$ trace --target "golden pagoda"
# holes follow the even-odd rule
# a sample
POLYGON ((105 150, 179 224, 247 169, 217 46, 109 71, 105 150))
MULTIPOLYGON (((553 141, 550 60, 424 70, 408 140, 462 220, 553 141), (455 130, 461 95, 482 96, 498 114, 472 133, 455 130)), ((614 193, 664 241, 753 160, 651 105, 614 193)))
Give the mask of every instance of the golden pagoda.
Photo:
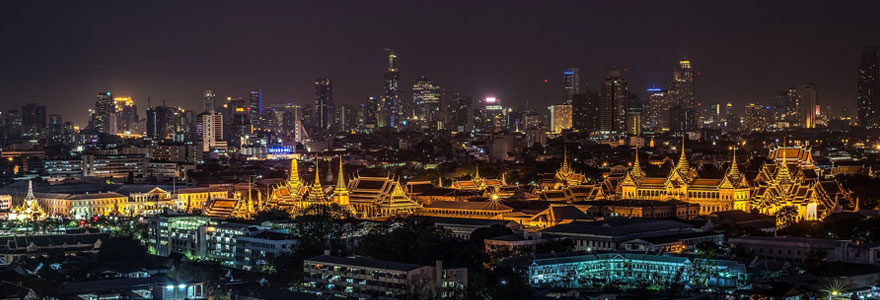
POLYGON ((336 187, 335 187, 333 192, 332 201, 342 206, 350 206, 350 194, 346 186, 344 177, 343 168, 343 161, 341 155, 339 158, 339 168, 336 187))
POLYGON ((35 221, 44 219, 47 216, 40 206, 37 199, 34 194, 33 190, 32 181, 28 180, 28 191, 21 205, 17 207, 11 208, 9 220, 31 221, 35 221))
POLYGON ((290 174, 287 181, 274 187, 268 201, 267 206, 292 211, 297 208, 297 203, 301 201, 306 194, 309 188, 301 182, 298 167, 298 162, 295 158, 291 160, 290 174))

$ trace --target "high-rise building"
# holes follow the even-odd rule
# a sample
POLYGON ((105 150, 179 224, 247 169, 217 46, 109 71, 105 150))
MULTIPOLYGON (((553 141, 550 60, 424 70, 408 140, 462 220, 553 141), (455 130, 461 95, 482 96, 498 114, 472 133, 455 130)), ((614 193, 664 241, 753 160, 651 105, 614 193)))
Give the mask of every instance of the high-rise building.
POLYGON ((692 131, 697 129, 697 112, 698 101, 696 98, 696 74, 690 60, 682 59, 673 72, 673 81, 670 89, 673 99, 674 106, 678 106, 691 111, 685 114, 689 119, 684 120, 685 128, 682 130, 692 131))
POLYGON ((818 113, 817 108, 817 98, 818 98, 815 84, 811 83, 807 83, 800 86, 799 102, 801 103, 801 114, 800 116, 801 120, 800 125, 804 128, 816 128, 816 117, 818 113))
POLYGON ((249 98, 249 104, 248 111, 250 123, 254 125, 260 125, 260 118, 262 114, 263 108, 263 104, 262 93, 261 89, 254 89, 250 91, 249 98))
POLYGON ((317 78, 314 83, 315 87, 314 112, 315 114, 313 119, 315 128, 321 132, 325 132, 331 129, 334 121, 334 115, 333 111, 334 107, 333 102, 333 90, 332 79, 328 77, 323 78, 317 78))
POLYGON ((626 80, 622 76, 620 70, 613 68, 608 73, 607 77, 602 83, 600 92, 599 111, 599 130, 608 133, 621 133, 625 131, 625 120, 627 99, 629 94, 626 80))
POLYGON ((673 106, 673 101, 670 93, 660 88, 653 87, 647 89, 648 99, 646 114, 646 124, 649 129, 655 132, 659 132, 670 128, 669 121, 669 111, 673 106))
POLYGON ((22 115, 21 111, 17 110, 11 110, 5 113, 5 138, 10 139, 16 139, 21 137, 22 133, 23 124, 22 115))
POLYGON ((49 117, 48 132, 48 136, 56 140, 56 137, 58 137, 65 133, 64 130, 64 123, 62 115, 58 114, 51 114, 49 117))
POLYGON ((223 139, 223 118, 221 114, 209 112, 201 114, 200 124, 201 130, 202 151, 207 152, 221 144, 226 144, 221 142, 223 139))
POLYGON ((575 96, 580 93, 579 84, 580 81, 579 76, 579 69, 574 67, 569 67, 564 70, 562 78, 563 88, 563 100, 565 104, 572 104, 575 96))
POLYGON ((452 96, 450 102, 451 102, 450 115, 450 124, 449 128, 453 131, 460 132, 466 132, 473 129, 474 122, 473 100, 471 97, 463 96, 460 93, 456 92, 452 96))
POLYGON ((742 124, 745 130, 752 131, 762 131, 769 127, 771 121, 772 111, 772 106, 753 103, 750 104, 746 105, 744 111, 742 124))
POLYGON ((588 90, 584 92, 574 95, 572 103, 573 123, 573 128, 583 132, 590 132, 599 131, 600 117, 599 119, 600 106, 599 102, 600 97, 598 93, 594 91, 588 90))
POLYGON ((36 137, 41 136, 45 133, 46 125, 46 106, 30 103, 22 106, 21 122, 22 126, 22 134, 27 137, 36 137))
POLYGON ((631 93, 628 97, 627 104, 625 122, 625 132, 629 135, 635 135, 637 136, 642 134, 643 120, 643 107, 639 99, 637 94, 631 93))
POLYGON ((112 126, 111 123, 111 117, 115 111, 112 94, 111 92, 104 92, 102 93, 98 93, 97 96, 94 109, 92 113, 92 125, 94 130, 99 133, 115 134, 115 132, 108 132, 112 126))
POLYGON ((139 115, 138 117, 137 107, 134 102, 130 97, 114 97, 114 101, 116 125, 115 124, 117 132, 121 132, 129 134, 136 133, 135 130, 139 121, 139 115))
POLYGON ((216 95, 213 90, 208 89, 204 91, 203 102, 204 112, 210 112, 215 110, 215 103, 216 95))
POLYGON ((362 130, 373 130, 380 127, 384 127, 384 123, 380 123, 383 121, 380 115, 382 108, 381 98, 374 96, 365 97, 365 101, 363 105, 363 114, 364 124, 362 130))
POLYGON ((400 99, 399 82, 399 72, 396 63, 397 57, 392 50, 389 50, 388 61, 388 67, 384 75, 384 85, 383 106, 380 113, 382 117, 380 123, 382 123, 382 127, 398 127, 401 121, 401 111, 400 107, 401 103, 400 99))
POLYGON ((437 130, 443 128, 442 120, 440 115, 441 87, 437 85, 426 76, 423 75, 413 82, 412 90, 413 96, 413 101, 416 107, 416 114, 422 129, 437 130))
POLYGON ((558 134, 565 130, 572 129, 572 105, 568 104, 560 104, 558 105, 551 105, 549 108, 551 124, 551 132, 558 134))
POLYGON ((862 48, 858 73, 858 92, 857 96, 859 121, 864 127, 873 128, 880 127, 880 67, 877 66, 880 61, 880 45, 867 45, 862 48))
POLYGON ((335 112, 336 113, 335 120, 336 123, 335 128, 340 132, 349 132, 357 129, 358 125, 358 114, 359 109, 356 109, 354 105, 350 104, 341 104, 336 107, 335 112))

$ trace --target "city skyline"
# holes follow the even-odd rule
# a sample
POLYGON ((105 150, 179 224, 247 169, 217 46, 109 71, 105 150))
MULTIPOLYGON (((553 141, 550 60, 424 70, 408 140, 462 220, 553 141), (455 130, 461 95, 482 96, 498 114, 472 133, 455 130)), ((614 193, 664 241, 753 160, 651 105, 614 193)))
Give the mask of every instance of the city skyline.
POLYGON ((48 114, 57 113, 83 127, 96 93, 106 91, 131 98, 145 111, 148 96, 154 104, 164 102, 201 112, 204 89, 214 90, 218 97, 246 97, 251 89, 262 89, 265 104, 291 102, 302 105, 313 103, 315 77, 332 77, 336 103, 361 103, 366 97, 383 95, 381 74, 385 71, 385 48, 393 48, 398 56, 403 97, 409 98, 409 83, 425 74, 450 93, 458 91, 477 100, 492 95, 511 105, 543 106, 545 94, 549 105, 562 102, 562 73, 566 67, 579 67, 581 83, 594 92, 610 67, 620 67, 632 91, 647 99, 646 89, 653 86, 667 88, 674 68, 682 56, 692 60, 698 75, 697 97, 704 103, 733 102, 739 111, 747 102, 769 103, 775 92, 808 82, 815 82, 820 106, 843 102, 853 116, 856 108, 856 75, 862 45, 874 43, 879 21, 868 16, 867 3, 805 4, 790 2, 762 3, 757 10, 721 4, 717 10, 699 2, 651 3, 618 19, 622 26, 612 34, 600 30, 610 17, 602 15, 605 10, 626 9, 612 4, 557 3, 548 7, 516 2, 508 6, 479 3, 464 8, 450 4, 401 4, 399 9, 435 12, 398 14, 383 7, 364 5, 343 6, 332 4, 254 4, 249 13, 239 15, 240 6, 221 2, 214 5, 188 4, 200 8, 194 15, 182 8, 163 18, 151 17, 170 9, 162 5, 117 4, 106 6, 98 2, 83 6, 62 4, 39 10, 25 3, 15 3, 3 16, 3 31, 10 46, 1 50, 10 72, 4 72, 0 91, 15 101, 5 101, 2 110, 33 102, 48 106, 48 114), (569 36, 584 36, 583 40, 565 40, 570 46, 560 46, 560 41, 569 36), (324 11, 324 18, 308 15, 307 11, 324 11), (673 12, 693 16, 684 20, 675 19, 673 12), (371 22, 376 26, 356 27, 360 22, 371 22), (421 18, 431 18, 432 22, 413 22, 421 18), (290 11, 292 15, 278 14, 274 11, 290 11), (517 22, 526 17, 534 22, 517 22), (442 22, 439 18, 462 22, 442 22), (67 51, 55 51, 67 45, 67 51))

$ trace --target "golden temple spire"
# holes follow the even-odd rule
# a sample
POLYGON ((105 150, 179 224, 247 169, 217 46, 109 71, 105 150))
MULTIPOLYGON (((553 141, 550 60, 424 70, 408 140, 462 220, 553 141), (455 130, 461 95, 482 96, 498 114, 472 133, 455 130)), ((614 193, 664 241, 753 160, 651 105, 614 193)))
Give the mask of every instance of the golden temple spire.
POLYGON ((339 169, 337 179, 337 183, 336 188, 337 190, 346 189, 345 184, 345 180, 343 176, 343 161, 342 156, 339 156, 339 169))
POLYGON ((476 165, 474 179, 475 181, 480 178, 479 171, 479 164, 477 163, 476 165))
POLYGON ((780 168, 777 174, 777 179, 783 182, 788 182, 789 178, 790 180, 790 175, 786 160, 786 154, 785 149, 779 149, 776 151, 782 151, 782 159, 781 163, 780 168))
POLYGON ((316 170, 315 175, 315 180, 314 185, 319 186, 320 186, 319 166, 319 161, 317 157, 315 159, 315 166, 316 170))
POLYGON ((638 152, 638 146, 636 146, 635 153, 635 159, 633 165, 632 171, 632 175, 636 177, 640 177, 644 175, 644 171, 640 168, 638 152))
POLYGON ((290 170, 289 183, 292 184, 298 184, 300 180, 299 175, 298 166, 298 162, 296 158, 292 158, 291 161, 291 166, 290 170))
POLYGON ((689 169, 689 164, 687 160, 685 148, 685 135, 682 136, 681 154, 677 167, 677 169, 688 171, 689 169))

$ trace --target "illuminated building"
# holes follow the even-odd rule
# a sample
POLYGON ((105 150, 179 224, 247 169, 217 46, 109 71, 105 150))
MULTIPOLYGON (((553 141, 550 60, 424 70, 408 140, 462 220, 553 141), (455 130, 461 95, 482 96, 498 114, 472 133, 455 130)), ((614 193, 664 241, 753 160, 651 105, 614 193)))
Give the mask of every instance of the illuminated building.
POLYGON ((800 95, 801 112, 800 116, 801 118, 800 125, 804 128, 816 128, 817 106, 817 93, 815 84, 811 83, 801 85, 800 90, 800 95))
POLYGON ((551 131, 554 133, 560 133, 564 130, 572 129, 572 105, 564 104, 566 105, 553 105, 549 107, 550 112, 551 126, 551 131))
POLYGON ((655 219, 662 218, 675 218, 683 220, 690 220, 700 216, 700 205, 695 203, 689 203, 677 200, 668 200, 664 201, 652 200, 594 200, 590 199, 586 201, 574 202, 571 205, 583 211, 586 215, 597 218, 618 217, 655 219))
POLYGON ((92 113, 91 126, 96 132, 101 133, 115 134, 115 132, 109 132, 112 126, 110 122, 111 116, 115 111, 112 94, 111 92, 106 92, 102 93, 98 93, 93 112, 92 113))
POLYGON ((642 134, 643 120, 643 107, 638 98, 637 94, 633 93, 629 95, 627 103, 625 119, 625 130, 626 134, 631 135, 637 136, 642 134))
POLYGON ((880 67, 877 66, 880 64, 880 46, 876 45, 866 45, 862 47, 858 72, 858 92, 857 97, 859 122, 863 127, 870 128, 875 128, 880 126, 880 67))
POLYGON ((254 89, 250 91, 248 101, 248 106, 249 118, 250 124, 256 125, 261 124, 261 118, 263 111, 263 102, 262 91, 259 89, 254 89))
POLYGON ((423 75, 413 82, 412 88, 413 96, 413 101, 416 107, 416 116, 423 129, 437 130, 443 128, 443 124, 441 116, 441 103, 442 91, 441 87, 423 75))
POLYGON ((201 114, 200 126, 201 132, 202 152, 208 152, 216 148, 225 148, 226 144, 223 140, 223 116, 219 113, 211 111, 201 114))
POLYGON ((350 257, 330 256, 329 250, 323 255, 306 259, 303 263, 303 282, 311 292, 348 298, 367 299, 411 299, 422 298, 426 295, 445 295, 437 298, 448 299, 463 299, 467 286, 467 268, 444 268, 441 261, 437 261, 436 266, 426 266, 374 260, 362 257, 350 257))
MULTIPOLYGON (((670 92, 673 98, 674 107, 679 107, 683 111, 689 112, 684 115, 684 119, 680 121, 683 125, 680 131, 692 131, 697 129, 696 114, 697 110, 696 87, 696 75, 691 61, 686 59, 681 59, 673 73, 673 81, 671 84, 670 92)), ((670 126, 675 127, 675 125, 670 126)))
POLYGON ((742 125, 748 130, 753 131, 762 131, 768 129, 771 123, 771 115, 772 111, 770 106, 767 106, 760 104, 751 103, 745 106, 742 125))
POLYGON ((568 104, 572 104, 575 95, 580 94, 580 89, 579 68, 569 67, 564 70, 562 78, 563 88, 563 103, 568 104))
POLYGON ((682 252, 692 250, 702 242, 709 242, 721 246, 724 240, 723 233, 711 231, 704 231, 689 224, 673 220, 663 219, 648 219, 617 217, 611 217, 595 221, 590 220, 586 221, 577 220, 560 224, 541 230, 542 234, 548 234, 559 237, 565 237, 574 241, 576 250, 600 251, 616 251, 620 250, 637 251, 645 251, 643 242, 661 238, 679 246, 675 252, 682 252))
POLYGON ((152 254, 166 257, 172 253, 181 253, 191 257, 196 257, 200 254, 199 232, 199 228, 212 223, 209 217, 201 216, 168 214, 160 214, 149 218, 148 232, 146 244, 152 254))
POLYGON ((13 220, 28 220, 30 221, 41 220, 46 217, 46 213, 43 210, 34 194, 33 190, 32 181, 28 180, 28 191, 20 206, 11 208, 8 219, 13 220))
POLYGON ((255 208, 251 199, 231 198, 213 198, 208 200, 202 212, 202 215, 216 219, 227 219, 231 218, 242 219, 246 219, 255 213, 255 208))
POLYGON ((273 189, 268 202, 269 206, 283 209, 289 211, 294 211, 298 202, 300 202, 306 194, 308 187, 300 181, 297 158, 293 158, 291 161, 291 167, 289 176, 286 182, 275 187, 273 189))
POLYGON ((348 182, 348 189, 350 192, 350 203, 359 217, 369 219, 381 219, 395 216, 411 214, 422 206, 407 197, 398 179, 390 175, 380 176, 363 176, 358 173, 348 182))
POLYGON ((314 83, 315 87, 314 109, 313 126, 318 130, 322 132, 330 130, 333 125, 335 116, 334 110, 333 89, 332 79, 328 77, 323 78, 317 78, 314 83))
POLYGON ((508 214, 513 212, 514 209, 502 203, 494 196, 483 201, 478 201, 475 199, 469 199, 469 201, 435 201, 425 205, 420 209, 416 211, 416 215, 436 217, 461 218, 486 219, 504 219, 503 214, 508 214))
MULTIPOLYGON (((573 127, 577 130, 590 133, 599 131, 600 115, 600 95, 594 91, 587 91, 573 96, 572 109, 573 127)), ((526 122, 526 128, 532 128, 532 123, 526 122)), ((539 120, 536 119, 534 128, 538 127, 539 120)))
POLYGON ((452 188, 462 190, 474 190, 483 191, 488 190, 491 192, 497 191, 501 187, 506 185, 503 173, 501 179, 486 179, 481 177, 479 173, 479 166, 476 166, 474 175, 472 176, 470 180, 457 180, 453 181, 452 188))
POLYGON ((606 78, 601 85, 599 103, 599 131, 609 133, 613 132, 620 133, 625 131, 625 119, 627 98, 629 94, 626 80, 622 76, 620 70, 613 68, 608 73, 606 78))
POLYGON ((196 210, 200 210, 206 205, 209 200, 216 198, 225 198, 229 196, 229 192, 228 191, 216 188, 202 187, 190 188, 179 189, 175 195, 177 203, 176 204, 179 209, 184 210, 190 213, 196 210))
POLYGON ((126 202, 120 206, 119 214, 127 216, 135 216, 152 215, 160 213, 166 209, 173 209, 175 205, 171 193, 158 187, 142 186, 132 186, 126 185, 115 191, 127 197, 126 202))
POLYGON ((389 49, 388 62, 388 67, 384 74, 384 93, 382 99, 382 107, 380 113, 379 127, 391 127, 396 128, 400 126, 402 111, 400 98, 399 81, 399 72, 396 64, 397 56, 395 55, 393 50, 389 49))
POLYGON ((145 154, 88 154, 82 156, 83 176, 100 177, 127 178, 131 174, 136 177, 145 175, 146 164, 148 160, 145 154))
POLYGON ((781 218, 791 218, 795 221, 806 220, 820 220, 839 209, 839 199, 849 199, 851 195, 835 180, 821 180, 821 170, 814 166, 810 148, 797 147, 776 147, 771 149, 767 162, 759 169, 759 173, 753 181, 755 186, 751 194, 751 207, 758 210, 763 214, 777 215, 777 221, 781 218), (785 207, 793 207, 791 216, 785 216, 785 207))
POLYGON ((473 129, 474 122, 473 101, 472 97, 463 96, 457 92, 453 94, 451 101, 450 116, 449 120, 450 124, 449 127, 452 131, 461 132, 467 132, 473 129))
POLYGON ((139 122, 139 118, 137 110, 137 107, 131 97, 113 97, 115 109, 114 113, 116 117, 116 133, 129 134, 143 134, 143 132, 137 132, 137 123, 139 122))
POLYGON ((737 261, 694 258, 679 256, 655 254, 625 253, 577 253, 561 256, 553 254, 519 261, 514 268, 526 276, 527 283, 536 287, 561 287, 572 288, 585 287, 592 283, 607 283, 635 285, 641 282, 651 285, 665 286, 672 281, 685 285, 698 281, 692 270, 698 264, 707 266, 707 286, 717 289, 737 289, 745 287, 747 283, 746 267, 737 261))
POLYGON ((575 172, 568 162, 567 157, 567 149, 564 149, 563 161, 562 164, 555 174, 554 178, 558 184, 550 189, 559 189, 563 187, 580 185, 586 182, 586 178, 583 174, 575 172))
POLYGON ((381 98, 374 96, 366 97, 363 108, 363 126, 362 130, 373 130, 380 127, 379 123, 381 119, 381 115, 382 107, 381 98))
POLYGON ((655 132, 661 132, 664 128, 669 129, 669 111, 672 107, 673 101, 670 93, 659 88, 654 87, 647 89, 648 97, 648 108, 646 111, 646 121, 647 127, 655 132))
POLYGON ((683 138, 682 142, 681 155, 677 164, 666 177, 648 177, 640 166, 638 156, 621 184, 620 199, 661 200, 669 200, 673 199, 700 205, 700 215, 706 215, 716 211, 738 210, 749 211, 748 201, 750 189, 744 175, 739 172, 734 153, 733 162, 722 179, 700 178, 695 170, 690 167, 685 151, 683 138))
POLYGON ((215 103, 216 95, 213 90, 205 90, 204 93, 203 102, 204 112, 208 112, 215 111, 215 103))

